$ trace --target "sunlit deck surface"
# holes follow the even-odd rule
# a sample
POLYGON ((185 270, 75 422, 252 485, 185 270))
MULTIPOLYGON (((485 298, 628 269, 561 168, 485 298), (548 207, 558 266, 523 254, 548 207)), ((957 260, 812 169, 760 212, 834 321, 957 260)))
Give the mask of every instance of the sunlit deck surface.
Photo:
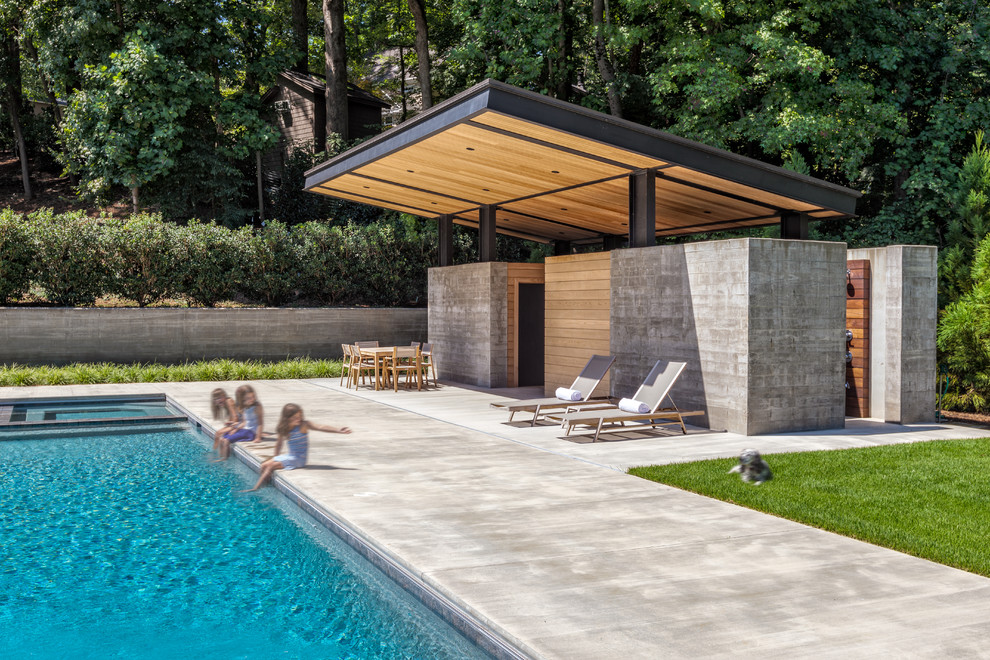
MULTIPOLYGON (((759 657, 985 656, 990 611, 990 579, 626 475, 627 466, 736 455, 750 445, 771 457, 774 452, 857 447, 944 438, 983 437, 987 431, 944 424, 901 426, 852 419, 843 431, 747 437, 692 428, 687 436, 672 432, 613 433, 594 445, 584 437, 565 439, 556 425, 529 427, 525 418, 507 425, 507 413, 487 406, 497 398, 540 394, 535 390, 477 390, 447 384, 427 392, 344 390, 333 380, 253 382, 265 410, 266 428, 273 429, 281 406, 297 402, 313 421, 350 425, 353 435, 312 434, 310 467, 278 475, 533 658, 759 657)), ((0 398, 163 392, 202 420, 209 420, 208 397, 217 382, 131 385, 0 388, 0 398)), ((260 457, 271 455, 271 443, 250 450, 260 457)), ((220 383, 231 392, 240 383, 220 383)))

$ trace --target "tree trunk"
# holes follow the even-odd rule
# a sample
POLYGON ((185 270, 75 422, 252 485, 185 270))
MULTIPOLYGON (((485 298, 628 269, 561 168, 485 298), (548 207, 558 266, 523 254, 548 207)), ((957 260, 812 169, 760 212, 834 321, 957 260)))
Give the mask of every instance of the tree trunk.
POLYGON ((307 0, 291 0, 292 39, 296 55, 292 69, 302 73, 309 73, 308 60, 308 39, 307 0))
POLYGON ((25 200, 33 199, 33 193, 30 181, 30 170, 28 162, 28 155, 19 117, 22 101, 22 86, 18 45, 13 28, 9 31, 5 33, 3 46, 4 50, 3 56, 8 62, 8 73, 9 77, 5 80, 4 99, 9 115, 20 158, 25 200))
POLYGON ((592 7, 592 16, 595 38, 595 53, 599 71, 606 85, 606 90, 609 103, 610 114, 617 117, 622 117, 622 107, 621 98, 616 84, 615 69, 608 56, 605 37, 605 22, 604 18, 605 0, 593 0, 592 7))
POLYGON ((418 74, 422 96, 422 106, 424 110, 432 106, 431 73, 428 33, 428 27, 425 4, 425 0, 408 0, 408 6, 413 16, 416 30, 415 43, 418 65, 418 74))
POLYGON ((348 135, 347 79, 344 10, 344 0, 323 0, 323 11, 325 38, 326 86, 326 137, 328 144, 334 134, 339 134, 346 142, 348 135))
POLYGON ((567 0, 558 0, 558 11, 560 18, 560 31, 558 37, 558 55, 555 75, 552 83, 555 97, 562 100, 569 101, 572 95, 572 60, 574 21, 569 9, 572 4, 567 0))
POLYGON ((403 46, 399 46, 400 87, 401 105, 402 109, 400 117, 400 123, 406 121, 408 113, 407 100, 407 87, 405 83, 406 79, 406 72, 403 46))
POLYGON ((132 210, 135 215, 139 212, 139 186, 136 179, 136 176, 132 176, 130 188, 131 192, 132 202, 132 210))

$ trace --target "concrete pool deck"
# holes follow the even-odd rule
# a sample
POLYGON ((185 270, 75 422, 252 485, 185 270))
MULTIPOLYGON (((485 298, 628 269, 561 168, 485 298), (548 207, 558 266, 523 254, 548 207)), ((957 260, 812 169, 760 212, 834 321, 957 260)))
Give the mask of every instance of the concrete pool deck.
MULTIPOLYGON (((736 455, 750 445, 764 453, 866 446, 942 438, 985 437, 988 431, 944 424, 897 426, 856 419, 839 431, 748 437, 689 428, 689 434, 633 431, 603 435, 603 442, 589 444, 586 437, 564 438, 556 425, 530 427, 525 419, 506 425, 507 412, 487 407, 492 400, 536 391, 489 391, 447 385, 425 392, 342 391, 335 380, 253 381, 271 430, 284 403, 298 403, 313 421, 351 426, 352 435, 312 433, 310 468, 279 475, 415 574, 532 657, 569 659, 762 656, 775 657, 987 657, 990 634, 990 579, 626 475, 627 466, 736 455)), ((241 383, 167 383, 124 385, 0 388, 0 398, 163 392, 203 420, 209 420, 208 394, 217 385, 232 390, 241 383)), ((261 457, 272 454, 270 442, 250 449, 261 457)))

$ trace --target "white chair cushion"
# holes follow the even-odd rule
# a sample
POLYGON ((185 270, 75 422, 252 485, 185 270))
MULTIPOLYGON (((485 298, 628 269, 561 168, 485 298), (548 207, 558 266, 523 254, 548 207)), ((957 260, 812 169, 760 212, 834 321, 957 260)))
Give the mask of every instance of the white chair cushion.
POLYGON ((649 406, 645 403, 632 399, 622 398, 618 405, 619 409, 626 412, 643 414, 651 412, 649 406))
POLYGON ((555 392, 555 396, 559 399, 566 401, 580 401, 584 398, 580 391, 562 387, 558 387, 555 392))

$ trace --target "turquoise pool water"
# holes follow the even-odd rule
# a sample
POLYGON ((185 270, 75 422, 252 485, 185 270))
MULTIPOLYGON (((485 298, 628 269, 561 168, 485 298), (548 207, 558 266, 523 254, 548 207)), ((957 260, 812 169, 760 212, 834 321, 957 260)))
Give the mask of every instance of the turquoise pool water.
POLYGON ((88 429, 84 438, 43 431, 2 431, 0 443, 0 658, 335 658, 482 658, 484 654, 363 560, 355 552, 272 489, 250 495, 234 493, 254 480, 253 474, 235 461, 209 464, 206 438, 186 428, 147 433, 136 427, 126 434, 88 429))

